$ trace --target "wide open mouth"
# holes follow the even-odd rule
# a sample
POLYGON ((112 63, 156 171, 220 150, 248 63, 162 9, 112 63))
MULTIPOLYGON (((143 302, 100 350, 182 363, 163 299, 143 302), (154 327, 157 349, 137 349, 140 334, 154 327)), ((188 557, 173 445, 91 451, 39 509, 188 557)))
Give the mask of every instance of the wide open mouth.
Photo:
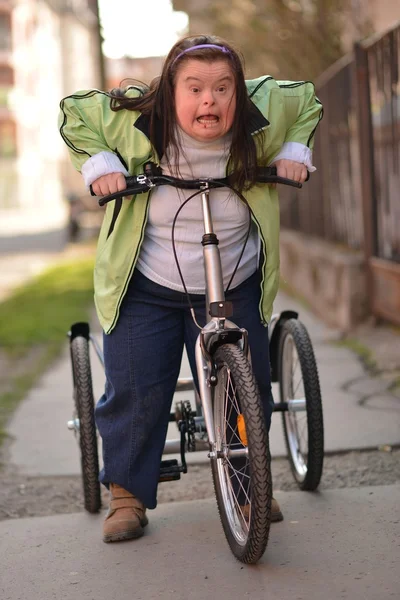
POLYGON ((217 115, 211 114, 205 114, 207 115, 202 115, 200 116, 196 119, 198 123, 202 125, 209 126, 215 125, 219 123, 220 119, 217 115))

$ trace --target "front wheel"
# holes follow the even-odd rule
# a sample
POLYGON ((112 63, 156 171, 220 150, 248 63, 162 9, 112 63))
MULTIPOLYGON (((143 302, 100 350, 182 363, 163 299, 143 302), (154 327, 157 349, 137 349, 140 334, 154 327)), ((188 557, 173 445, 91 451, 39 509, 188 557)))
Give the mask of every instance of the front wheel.
POLYGON ((288 410, 282 414, 284 435, 289 457, 290 464, 295 480, 301 490, 314 491, 318 486, 322 475, 324 454, 324 433, 321 394, 317 367, 311 342, 306 329, 302 323, 296 319, 289 319, 283 324, 280 336, 278 366, 280 393, 280 401, 288 403, 288 410))
POLYGON ((264 412, 259 392, 250 364, 238 346, 227 344, 217 349, 215 356, 218 369, 218 381, 214 391, 214 420, 217 458, 211 459, 212 473, 219 512, 226 538, 235 557, 242 562, 249 564, 257 562, 263 554, 267 545, 269 533, 272 490, 269 445, 264 412))
POLYGON ((84 505, 86 510, 91 513, 97 513, 101 507, 101 498, 99 478, 99 468, 97 436, 94 414, 94 402, 88 340, 82 336, 77 336, 70 343, 73 377, 73 392, 75 404, 76 416, 79 424, 78 435, 81 458, 84 498, 84 505))

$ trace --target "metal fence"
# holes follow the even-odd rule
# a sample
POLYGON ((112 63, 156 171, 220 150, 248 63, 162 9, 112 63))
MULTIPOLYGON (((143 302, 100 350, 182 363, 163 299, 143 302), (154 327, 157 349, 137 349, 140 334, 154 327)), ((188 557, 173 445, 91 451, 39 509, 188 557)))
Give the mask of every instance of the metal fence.
POLYGON ((372 313, 400 323, 400 71, 400 23, 385 33, 355 45, 353 52, 331 67, 317 82, 317 93, 324 107, 324 117, 317 131, 314 158, 318 170, 299 193, 287 189, 281 190, 281 226, 341 244, 352 249, 363 251, 367 270, 368 298, 372 313))
POLYGON ((363 233, 362 212, 359 200, 359 155, 358 151, 354 86, 354 62, 351 55, 335 65, 335 73, 330 73, 323 85, 318 85, 318 95, 324 107, 324 116, 317 130, 315 144, 314 161, 318 169, 300 192, 285 188, 280 190, 281 206, 281 220, 283 226, 323 238, 330 241, 341 243, 358 250, 362 244, 363 233))
POLYGON ((399 78, 400 56, 400 27, 389 32, 382 38, 366 46, 368 65, 371 111, 372 139, 372 150, 373 154, 376 221, 376 255, 381 258, 392 260, 400 263, 400 83, 399 78))

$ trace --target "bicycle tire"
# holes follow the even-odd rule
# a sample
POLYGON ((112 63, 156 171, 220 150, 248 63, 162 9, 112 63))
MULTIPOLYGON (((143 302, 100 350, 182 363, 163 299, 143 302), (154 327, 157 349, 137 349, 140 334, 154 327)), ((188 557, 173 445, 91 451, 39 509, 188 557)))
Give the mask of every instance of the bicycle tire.
POLYGON ((303 412, 295 412, 287 411, 282 413, 282 419, 285 441, 288 452, 289 461, 294 478, 301 490, 308 491, 313 491, 317 489, 322 475, 324 456, 324 432, 322 402, 318 371, 312 344, 305 326, 298 319, 289 319, 282 326, 279 343, 278 370, 280 397, 281 402, 286 402, 290 397, 303 396, 305 400, 306 420, 303 412), (294 389, 294 381, 297 367, 293 368, 293 349, 297 355, 303 386, 301 390, 296 390, 300 385, 300 380, 294 389), (307 442, 302 445, 300 431, 301 427, 307 426, 307 442), (288 370, 290 366, 291 382, 288 382, 288 370))
POLYGON ((240 561, 247 564, 254 564, 261 558, 267 546, 271 519, 272 481, 271 477, 269 445, 264 413, 258 388, 250 364, 239 347, 232 344, 226 344, 217 349, 215 356, 218 369, 218 382, 214 389, 214 423, 218 451, 227 446, 227 438, 223 422, 227 423, 232 417, 225 412, 225 405, 232 407, 236 399, 237 409, 243 415, 247 437, 245 445, 241 439, 234 443, 242 449, 247 445, 248 457, 241 460, 247 461, 247 466, 241 470, 242 475, 246 469, 248 474, 249 495, 244 494, 244 486, 246 482, 242 476, 242 493, 250 499, 248 520, 246 520, 234 492, 230 473, 236 471, 232 465, 235 459, 219 458, 211 460, 213 481, 220 518, 226 538, 233 554, 240 561), (235 400, 228 400, 230 386, 235 395, 235 400))
POLYGON ((97 513, 101 507, 101 498, 99 478, 99 466, 97 436, 94 414, 94 401, 88 341, 85 337, 77 336, 71 341, 71 358, 72 364, 75 408, 79 422, 79 442, 84 498, 84 507, 90 513, 97 513))

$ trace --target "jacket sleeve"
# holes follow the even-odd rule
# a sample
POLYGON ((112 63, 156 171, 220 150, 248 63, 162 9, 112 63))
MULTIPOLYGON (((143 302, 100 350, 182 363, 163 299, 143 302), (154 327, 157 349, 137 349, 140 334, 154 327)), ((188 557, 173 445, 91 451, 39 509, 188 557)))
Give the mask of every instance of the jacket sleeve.
POLYGON ((59 118, 59 130, 62 138, 67 145, 72 163, 77 170, 81 171, 84 163, 94 155, 104 152, 114 152, 107 143, 104 127, 104 123, 111 120, 114 114, 109 107, 110 98, 104 93, 97 90, 87 90, 78 92, 61 100, 59 118))
POLYGON ((283 93, 285 117, 286 117, 286 130, 285 143, 292 142, 302 144, 311 150, 313 149, 315 132, 318 125, 323 115, 323 107, 316 95, 314 85, 310 82, 289 82, 279 81, 277 82, 283 93))

